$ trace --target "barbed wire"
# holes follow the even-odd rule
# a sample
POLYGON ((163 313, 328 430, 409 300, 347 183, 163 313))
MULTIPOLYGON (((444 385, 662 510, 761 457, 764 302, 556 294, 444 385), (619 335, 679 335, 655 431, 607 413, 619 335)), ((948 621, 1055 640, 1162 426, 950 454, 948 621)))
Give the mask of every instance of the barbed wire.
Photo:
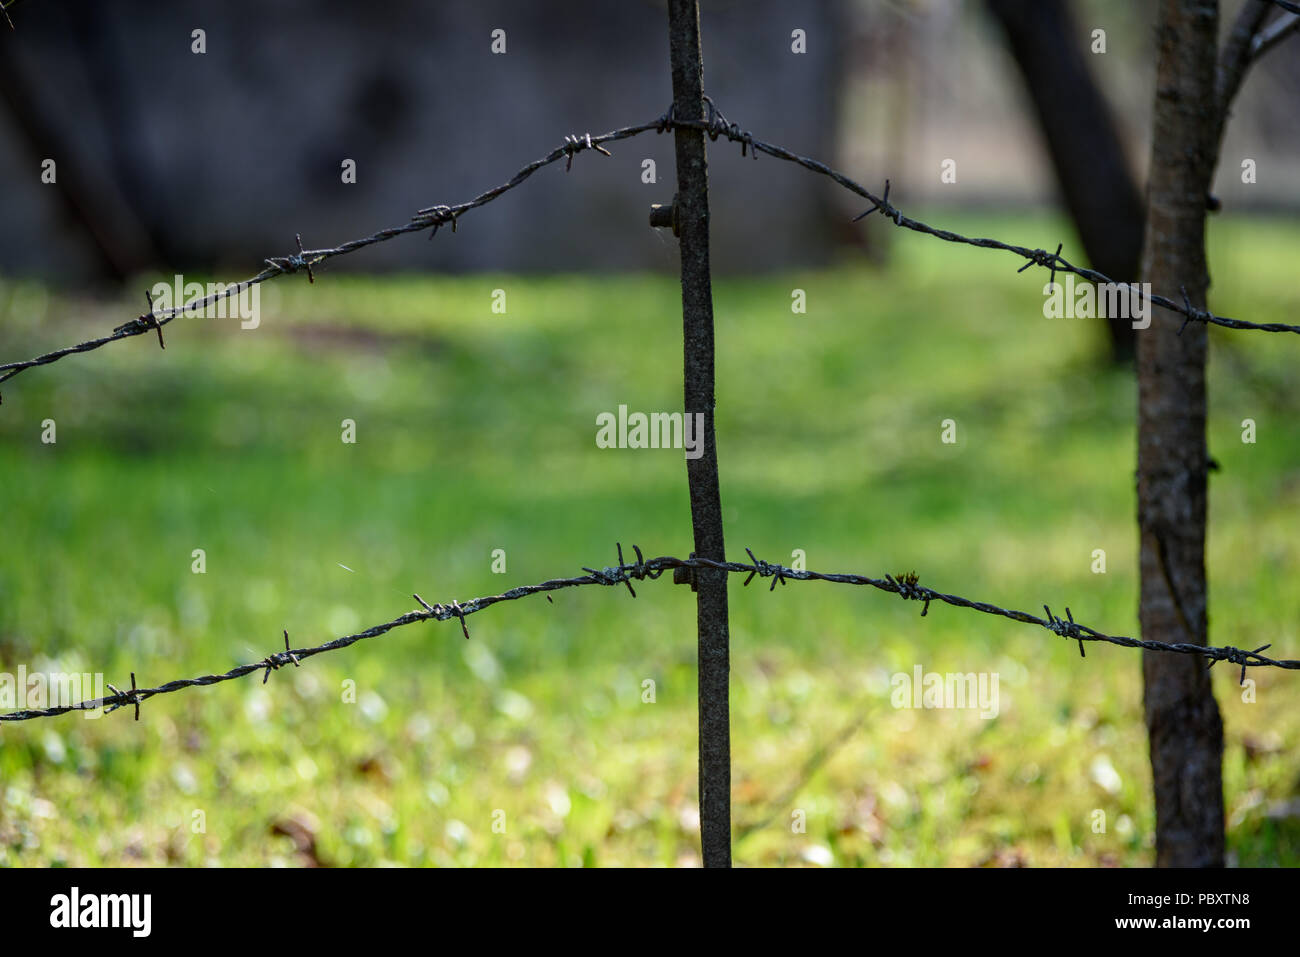
POLYGON ((11 31, 16 33, 16 28, 9 14, 9 9, 17 5, 22 0, 8 0, 8 2, 3 2, 0 0, 0 12, 3 12, 6 21, 11 31))
MULTIPOLYGON (((417 594, 412 596, 421 607, 368 629, 312 647, 291 649, 288 631, 284 632, 285 650, 272 653, 258 662, 244 663, 224 673, 170 681, 153 688, 136 687, 136 674, 131 672, 132 688, 127 692, 108 685, 114 694, 69 705, 0 713, 0 722, 14 722, 102 708, 108 713, 132 704, 138 721, 140 704, 148 699, 192 687, 209 686, 262 671, 264 685, 274 670, 327 652, 339 650, 397 628, 421 622, 457 619, 466 639, 470 639, 466 618, 496 604, 563 589, 590 585, 625 586, 633 598, 637 597, 632 581, 657 580, 667 570, 713 569, 731 574, 746 574, 745 587, 756 577, 772 580, 768 591, 792 581, 816 581, 865 586, 900 595, 905 600, 923 602, 921 616, 925 618, 933 601, 1042 627, 1056 635, 1077 642, 1081 657, 1085 657, 1084 642, 1104 642, 1124 647, 1200 656, 1210 659, 1210 667, 1222 660, 1241 666, 1240 682, 1244 683, 1247 667, 1272 667, 1300 671, 1300 660, 1275 660, 1262 655, 1269 643, 1252 650, 1185 643, 1171 643, 1110 635, 1075 621, 1068 606, 1065 619, 1059 618, 1044 604, 1045 617, 941 592, 921 585, 915 572, 874 578, 853 574, 825 573, 791 568, 756 558, 748 547, 749 563, 665 556, 646 560, 638 546, 632 545, 637 561, 625 562, 621 544, 616 544, 618 564, 598 569, 583 566, 586 575, 548 580, 537 584, 517 586, 502 593, 461 602, 428 604, 417 594)), ((673 577, 676 583, 692 583, 691 571, 673 577)))
MULTIPOLYGON (((1037 266, 1049 269, 1052 282, 1057 271, 1072 273, 1091 282, 1113 285, 1143 295, 1138 284, 1113 280, 1101 272, 1072 264, 1061 255, 1062 243, 1055 252, 1017 245, 990 238, 970 237, 907 217, 889 201, 890 183, 888 179, 881 197, 830 166, 757 138, 728 120, 706 96, 708 115, 703 121, 677 118, 672 108, 653 121, 604 133, 566 136, 564 143, 521 169, 509 180, 462 204, 429 206, 418 210, 406 224, 383 229, 332 248, 305 250, 300 235, 296 236, 298 252, 263 260, 268 266, 256 275, 161 313, 156 312, 148 292, 150 310, 114 329, 112 334, 58 349, 28 360, 0 364, 0 384, 30 368, 50 364, 69 355, 91 351, 117 341, 155 331, 163 348, 162 327, 183 315, 209 307, 252 286, 305 270, 311 283, 315 278, 312 266, 409 233, 430 229, 431 239, 443 225, 450 224, 454 233, 460 216, 513 190, 539 169, 565 158, 568 171, 576 154, 587 149, 611 155, 602 145, 653 131, 664 134, 677 126, 705 131, 715 142, 720 135, 741 145, 742 155, 762 152, 826 176, 873 205, 853 221, 878 211, 898 226, 949 242, 1011 252, 1027 261, 1018 271, 1037 266)), ((1149 295, 1149 302, 1185 317, 1183 327, 1193 320, 1232 329, 1300 333, 1300 325, 1252 322, 1220 316, 1193 307, 1184 289, 1182 305, 1157 293, 1149 295)))
MULTIPOLYGON (((1054 283, 1056 271, 1072 273, 1091 282, 1124 288, 1142 296, 1141 287, 1136 283, 1116 281, 1096 270, 1074 265, 1059 254, 1064 244, 1059 244, 1055 252, 1006 243, 996 239, 969 237, 952 231, 940 229, 906 216, 889 202, 890 182, 886 180, 884 194, 879 196, 828 165, 759 139, 726 118, 706 96, 708 114, 704 120, 682 120, 667 114, 668 129, 674 125, 704 130, 715 142, 720 135, 741 145, 742 155, 748 152, 756 158, 759 152, 796 164, 830 178, 838 184, 870 202, 873 207, 854 218, 855 222, 877 211, 901 227, 949 242, 1011 252, 1026 260, 1019 273, 1032 266, 1048 268, 1054 283)), ((1215 315, 1211 311, 1195 309, 1183 288, 1183 304, 1154 293, 1146 297, 1153 304, 1184 316, 1184 329, 1188 322, 1197 321, 1234 329, 1300 334, 1300 326, 1282 323, 1257 323, 1215 315)))
POLYGON ((188 313, 196 313, 223 300, 240 294, 247 288, 283 276, 305 271, 310 282, 314 283, 313 266, 408 233, 431 229, 429 238, 433 238, 441 227, 449 223, 455 233, 458 219, 467 212, 494 200, 518 186, 540 169, 566 158, 566 171, 571 168, 573 157, 584 149, 611 155, 603 144, 628 138, 657 128, 659 120, 598 135, 587 134, 566 136, 565 142, 544 156, 524 166, 507 181, 465 202, 453 206, 439 205, 419 210, 407 224, 382 229, 370 235, 327 249, 304 250, 300 234, 296 236, 297 253, 265 259, 266 268, 251 277, 162 312, 154 311, 151 294, 145 292, 150 307, 148 311, 114 329, 112 334, 53 351, 29 360, 0 364, 0 382, 4 382, 29 368, 52 363, 69 355, 96 350, 113 342, 155 331, 163 348, 162 327, 188 313))

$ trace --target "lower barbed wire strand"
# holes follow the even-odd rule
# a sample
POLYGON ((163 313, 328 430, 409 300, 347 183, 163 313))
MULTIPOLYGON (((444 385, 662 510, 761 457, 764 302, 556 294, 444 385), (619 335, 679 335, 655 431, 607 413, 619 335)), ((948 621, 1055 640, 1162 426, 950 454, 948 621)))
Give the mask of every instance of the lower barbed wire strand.
POLYGON ((907 600, 942 603, 1045 628, 1080 644, 1090 641, 1161 652, 1197 655, 1211 659, 1210 664, 1225 660, 1241 666, 1243 682, 1246 667, 1272 667, 1300 671, 1300 660, 1274 660, 1260 654, 1268 645, 1249 651, 1229 646, 1215 647, 1184 643, 1171 643, 1109 635, 1077 622, 1055 618, 1047 608, 1048 618, 944 593, 919 584, 915 573, 878 579, 856 574, 814 572, 755 559, 750 563, 666 556, 645 560, 636 546, 637 562, 625 563, 619 547, 619 564, 574 577, 552 579, 535 584, 517 586, 499 594, 458 602, 430 604, 415 596, 424 609, 409 612, 355 634, 340 637, 314 647, 291 649, 279 650, 258 662, 242 664, 225 673, 173 680, 153 688, 139 688, 73 704, 40 709, 21 710, 0 714, 0 721, 22 721, 105 707, 111 710, 191 687, 205 687, 264 671, 268 674, 287 664, 348 647, 406 625, 457 618, 464 630, 464 619, 495 604, 559 590, 590 585, 611 586, 660 577, 664 571, 676 568, 710 569, 736 574, 793 581, 816 581, 872 587, 901 596, 907 600))

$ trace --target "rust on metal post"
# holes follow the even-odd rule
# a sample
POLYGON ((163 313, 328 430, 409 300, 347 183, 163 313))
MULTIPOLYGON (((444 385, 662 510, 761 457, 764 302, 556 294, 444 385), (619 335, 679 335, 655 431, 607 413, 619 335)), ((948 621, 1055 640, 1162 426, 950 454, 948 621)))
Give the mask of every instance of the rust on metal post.
MULTIPOLYGON (((674 128, 678 190, 675 206, 676 230, 680 243, 683 312, 685 409, 687 415, 702 414, 702 455, 686 459, 696 554, 699 558, 725 562, 725 554, 714 426, 714 332, 709 255, 709 221, 706 147, 702 129, 679 126, 674 128)), ((704 867, 729 867, 731 863, 729 694, 729 638, 726 572, 702 567, 695 569, 698 639, 699 791, 702 854, 704 867)), ((698 3, 694 0, 669 0, 670 48, 674 117, 702 122, 706 116, 703 86, 698 3)))

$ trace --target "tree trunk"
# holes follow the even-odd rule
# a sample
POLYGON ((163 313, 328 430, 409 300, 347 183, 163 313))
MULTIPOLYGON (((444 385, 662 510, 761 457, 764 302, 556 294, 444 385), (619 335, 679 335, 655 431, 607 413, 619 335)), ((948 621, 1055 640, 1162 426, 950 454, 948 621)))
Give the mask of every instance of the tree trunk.
MULTIPOLYGON (((1093 81, 1082 47, 1084 40, 1064 0, 986 0, 986 6, 1003 30, 1009 50, 1021 72, 1063 199, 1092 267, 1119 282, 1133 282, 1138 276, 1143 243, 1143 200, 1129 164, 1109 104, 1093 81)), ((1124 362, 1134 357, 1136 336, 1129 319, 1111 318, 1108 322, 1112 356, 1124 362)))
MULTIPOLYGON (((1191 322, 1179 333, 1182 319, 1162 309, 1138 336, 1138 511, 1141 585, 1140 618, 1143 638, 1169 642, 1207 643, 1207 594, 1204 555, 1207 504, 1206 385, 1207 327, 1191 322)), ((1184 288, 1193 306, 1204 310, 1208 283, 1205 243, 1206 199, 1215 165, 1219 131, 1215 76, 1218 13, 1216 0, 1161 0, 1157 31, 1158 63, 1142 279, 1157 293, 1181 301, 1184 288)), ((1222 723, 1204 660, 1194 656, 1144 651, 1145 717, 1148 730, 1156 812, 1156 862, 1158 866, 1222 866, 1224 862, 1224 818, 1222 784, 1222 723)))

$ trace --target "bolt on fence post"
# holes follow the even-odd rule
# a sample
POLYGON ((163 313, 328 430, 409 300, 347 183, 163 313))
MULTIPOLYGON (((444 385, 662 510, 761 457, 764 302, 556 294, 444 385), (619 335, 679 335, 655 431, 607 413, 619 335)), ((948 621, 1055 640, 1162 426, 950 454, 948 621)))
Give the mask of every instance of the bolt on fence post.
MULTIPOLYGON (((709 256, 708 182, 705 139, 703 130, 676 127, 675 140, 678 191, 671 219, 680 243, 683 317, 685 413, 702 413, 701 456, 686 459, 696 556, 725 562, 714 422, 714 333, 709 256)), ((702 858, 705 868, 731 866, 729 683, 728 574, 716 569, 696 568, 698 649, 699 793, 702 858)), ((698 0, 668 0, 674 116, 684 120, 705 119, 698 0)))

